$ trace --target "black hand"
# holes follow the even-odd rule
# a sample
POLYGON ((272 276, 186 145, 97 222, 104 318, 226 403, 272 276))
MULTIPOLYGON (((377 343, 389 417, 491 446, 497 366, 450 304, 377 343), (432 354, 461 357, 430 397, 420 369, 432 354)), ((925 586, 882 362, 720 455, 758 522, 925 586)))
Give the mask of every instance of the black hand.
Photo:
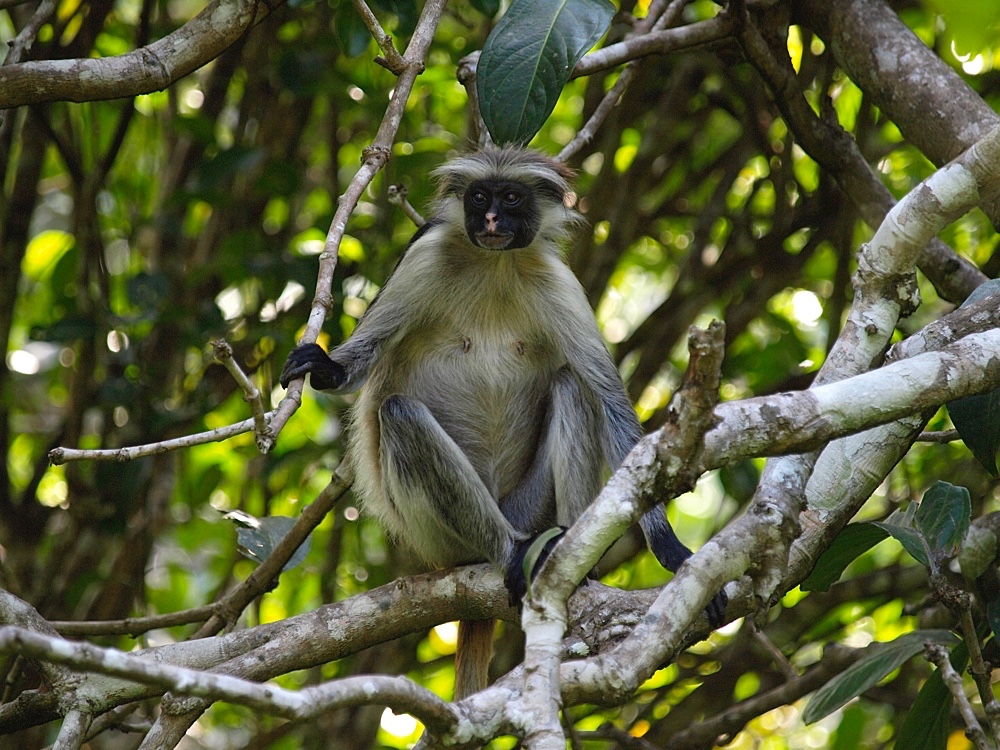
MULTIPOLYGON (((528 539, 516 543, 513 557, 506 570, 504 578, 504 584, 508 591, 510 604, 521 611, 523 599, 527 591, 528 583, 524 575, 524 559, 533 543, 542 534, 538 534, 528 539)), ((533 579, 539 568, 549 555, 557 542, 562 538, 566 531, 566 527, 560 527, 562 531, 547 541, 532 568, 531 577, 533 579)))
POLYGON ((303 377, 307 374, 311 374, 311 384, 313 388, 320 390, 335 389, 340 387, 346 380, 346 373, 342 365, 332 361, 324 350, 318 345, 313 343, 300 346, 291 351, 279 379, 280 384, 286 388, 291 381, 303 377))
POLYGON ((720 627, 726 623, 725 616, 728 603, 728 597, 723 588, 715 595, 706 608, 706 613, 711 627, 716 628, 720 627))

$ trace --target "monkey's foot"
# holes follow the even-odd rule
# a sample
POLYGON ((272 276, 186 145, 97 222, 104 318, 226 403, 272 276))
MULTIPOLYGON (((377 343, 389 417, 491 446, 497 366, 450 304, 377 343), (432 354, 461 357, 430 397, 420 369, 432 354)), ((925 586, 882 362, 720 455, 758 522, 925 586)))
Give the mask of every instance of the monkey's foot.
MULTIPOLYGON (((530 538, 515 543, 514 554, 505 572, 504 583, 508 591, 510 604, 521 611, 523 599, 528 590, 529 580, 525 575, 524 568, 525 557, 537 538, 547 532, 542 532, 530 538)), ((554 536, 547 540, 532 567, 530 578, 534 578, 543 562, 547 559, 553 548, 566 532, 566 527, 558 527, 562 530, 554 536)))

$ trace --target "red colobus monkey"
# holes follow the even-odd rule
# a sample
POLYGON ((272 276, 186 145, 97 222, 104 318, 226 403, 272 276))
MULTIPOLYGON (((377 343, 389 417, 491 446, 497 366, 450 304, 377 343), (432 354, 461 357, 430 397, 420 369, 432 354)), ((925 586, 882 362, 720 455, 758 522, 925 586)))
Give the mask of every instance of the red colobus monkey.
MULTIPOLYGON (((488 560, 503 572, 513 600, 519 602, 526 588, 521 562, 533 537, 555 524, 569 527, 600 492, 604 467, 616 468, 643 433, 580 284, 563 261, 561 247, 581 217, 566 205, 570 173, 566 167, 528 149, 494 148, 452 160, 436 171, 441 186, 435 214, 414 236, 400 262, 348 340, 328 354, 315 343, 293 349, 279 381, 284 385, 309 373, 313 388, 343 392, 361 390, 354 408, 350 444, 357 490, 367 511, 378 517, 386 529, 435 567, 488 560)), ((484 687, 492 646, 492 621, 461 623, 455 697, 461 698, 484 687)), ((640 519, 651 552, 673 572, 692 554, 677 538, 660 506, 640 519)), ((715 626, 723 621, 727 597, 720 591, 707 610, 715 626)))

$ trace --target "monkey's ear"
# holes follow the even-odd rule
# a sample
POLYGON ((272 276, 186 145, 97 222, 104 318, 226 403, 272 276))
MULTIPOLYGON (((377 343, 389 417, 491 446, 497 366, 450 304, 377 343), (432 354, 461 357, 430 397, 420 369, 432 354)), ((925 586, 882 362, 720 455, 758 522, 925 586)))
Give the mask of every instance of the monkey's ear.
POLYGON ((566 192, 562 186, 553 181, 543 179, 538 181, 535 187, 541 193, 549 197, 556 203, 565 203, 566 192))
POLYGON ((439 172, 440 178, 438 196, 442 199, 452 195, 462 199, 465 187, 464 180, 459 179, 457 175, 451 174, 447 172, 439 172))

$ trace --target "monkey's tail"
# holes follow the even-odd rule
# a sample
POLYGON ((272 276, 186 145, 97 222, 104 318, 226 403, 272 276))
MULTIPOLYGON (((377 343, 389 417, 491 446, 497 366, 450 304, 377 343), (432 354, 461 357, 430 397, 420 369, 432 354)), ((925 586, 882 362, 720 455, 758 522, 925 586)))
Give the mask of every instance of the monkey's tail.
POLYGON ((489 665, 492 658, 494 625, 495 620, 459 620, 455 667, 456 672, 454 699, 458 701, 487 687, 489 665))

